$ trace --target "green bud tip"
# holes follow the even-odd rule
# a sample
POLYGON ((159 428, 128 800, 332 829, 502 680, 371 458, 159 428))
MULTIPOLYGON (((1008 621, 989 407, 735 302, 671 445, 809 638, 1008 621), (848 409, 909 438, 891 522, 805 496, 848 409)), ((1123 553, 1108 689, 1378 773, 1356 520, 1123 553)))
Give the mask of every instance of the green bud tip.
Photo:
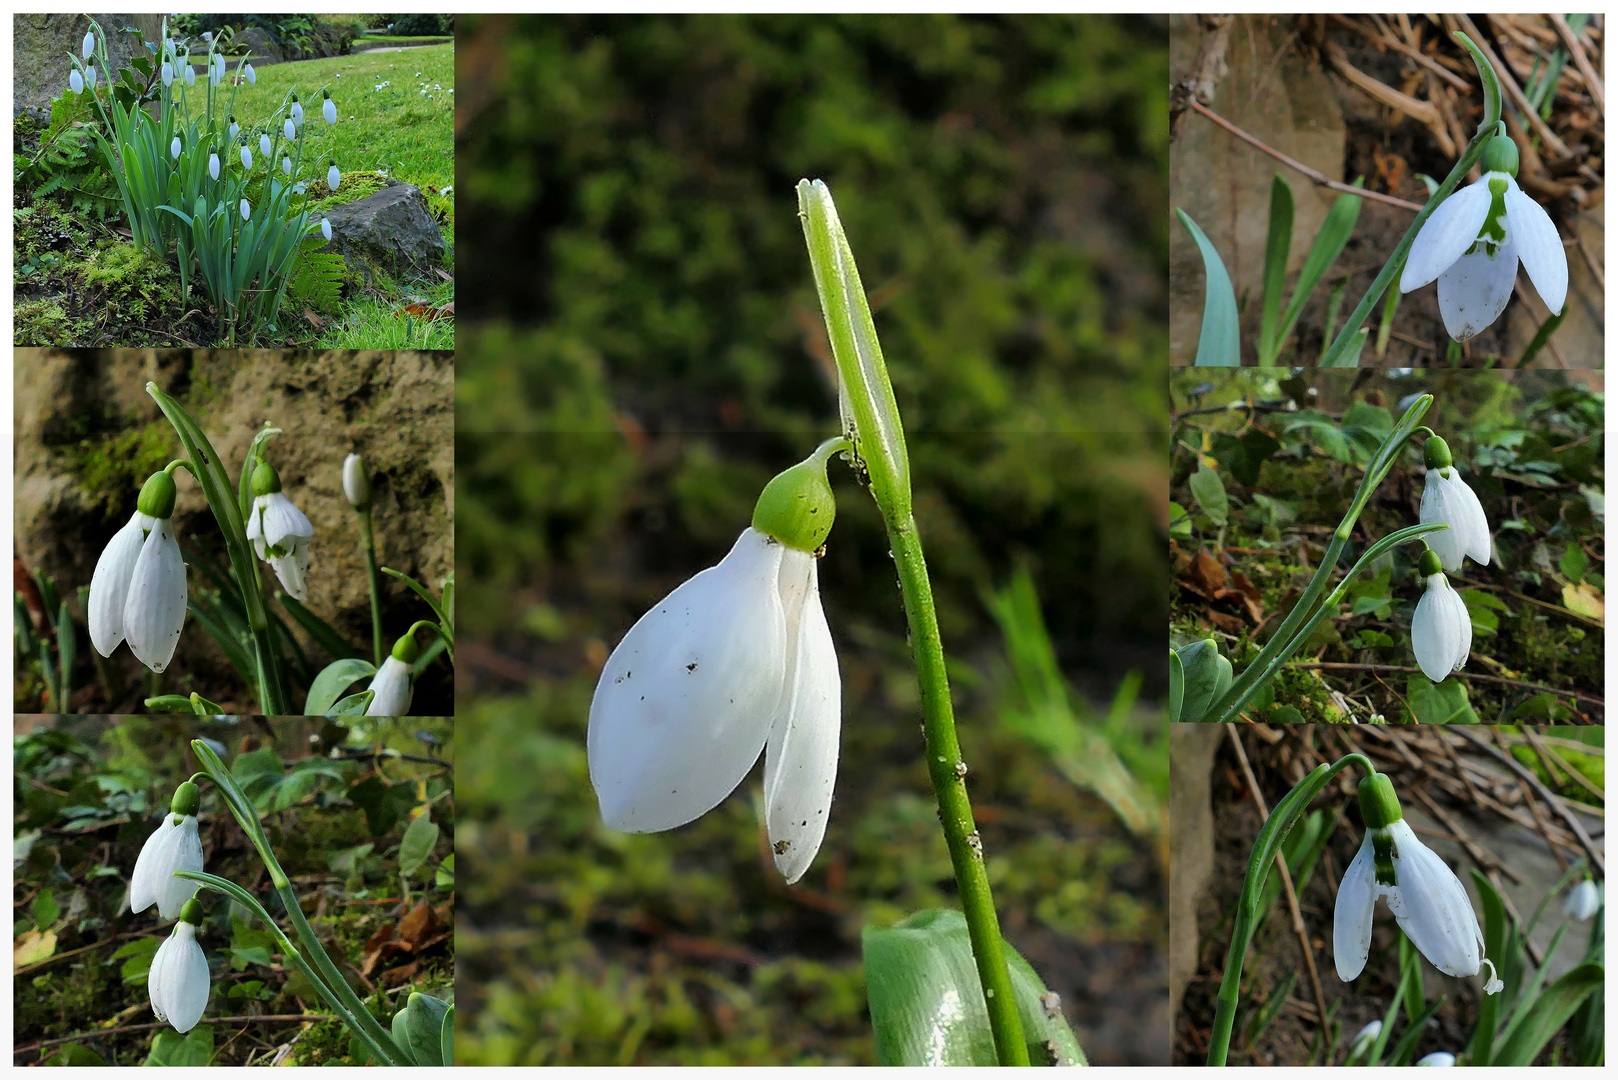
POLYGON ((177 494, 177 487, 171 475, 165 471, 160 471, 151 475, 143 486, 137 500, 137 508, 140 513, 149 517, 166 520, 172 517, 177 494))
POLYGON ((827 459, 841 447, 841 440, 829 440, 806 459, 779 474, 766 485, 757 502, 752 520, 752 527, 759 532, 797 550, 813 552, 824 543, 833 525, 836 510, 835 499, 827 477, 827 459))
POLYGON ((255 496, 261 496, 282 491, 282 487, 276 470, 266 462, 260 462, 255 469, 252 476, 252 491, 255 496))
POLYGON ((200 790, 194 783, 187 781, 177 787, 171 801, 171 812, 184 816, 195 816, 198 812, 200 805, 200 790))
POLYGON ((1444 439, 1435 435, 1426 440, 1423 451, 1426 468, 1448 469, 1453 465, 1453 459, 1451 453, 1444 439))
POLYGON ((1402 811, 1391 782, 1385 774, 1373 773, 1361 780, 1358 786, 1358 795, 1365 824, 1368 829, 1384 829, 1403 818, 1402 811))
POLYGON ((1425 547, 1419 559, 1418 566, 1418 572, 1424 580, 1440 573, 1442 569, 1440 557, 1429 547, 1425 547))
POLYGON ((180 921, 196 926, 201 924, 203 917, 203 911, 201 903, 193 897, 185 902, 179 916, 180 921))
POLYGON ((392 657, 406 664, 413 664, 419 656, 419 649, 412 633, 408 633, 397 640, 391 651, 392 657))
POLYGON ((1482 156, 1481 167, 1484 172, 1503 172, 1512 177, 1517 176, 1519 165, 1519 151, 1514 141, 1509 136, 1498 135, 1490 139, 1482 156))

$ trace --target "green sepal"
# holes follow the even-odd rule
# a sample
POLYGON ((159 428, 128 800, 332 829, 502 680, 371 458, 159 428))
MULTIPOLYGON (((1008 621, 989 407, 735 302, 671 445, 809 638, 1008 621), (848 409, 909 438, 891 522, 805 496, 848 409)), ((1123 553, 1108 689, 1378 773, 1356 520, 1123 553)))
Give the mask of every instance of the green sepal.
POLYGON ((137 500, 137 508, 140 513, 149 517, 160 519, 168 519, 172 517, 177 495, 177 487, 171 475, 165 471, 160 471, 151 475, 143 486, 137 500))
POLYGON ((203 917, 203 909, 201 903, 194 897, 185 902, 179 915, 179 921, 196 926, 201 924, 203 917))
POLYGON ((1440 573, 1442 569, 1440 557, 1429 547, 1424 547, 1423 552, 1418 561, 1418 573, 1424 581, 1432 576, 1440 573))
POLYGON ((828 480, 826 463, 831 451, 823 446, 808 458, 780 473, 766 485, 757 502, 752 520, 752 527, 759 532, 787 546, 801 551, 814 552, 823 545, 834 523, 836 509, 835 498, 828 480))
POLYGON ((177 787, 171 800, 171 812, 184 816, 195 816, 198 812, 200 805, 200 789, 193 783, 187 780, 177 787))
POLYGON ((1402 809, 1391 782, 1384 773, 1373 773, 1362 779, 1357 787, 1362 813, 1366 827, 1373 830, 1385 829, 1395 822, 1402 820, 1402 809))
POLYGON ((1514 141, 1508 136, 1497 135, 1491 139, 1485 147, 1480 166, 1484 173, 1495 172, 1502 172, 1512 177, 1518 175, 1519 163, 1519 151, 1514 141))
POLYGON ((1434 435, 1427 440, 1423 448, 1424 462, 1428 469, 1449 469, 1453 463, 1452 455, 1445 440, 1441 437, 1434 435))
POLYGON ((280 492, 282 488, 276 470, 266 462, 260 462, 253 471, 251 484, 254 497, 280 492))
POLYGON ((391 655, 396 659, 406 664, 413 664, 419 655, 419 648, 412 633, 408 633, 397 640, 391 651, 391 655))

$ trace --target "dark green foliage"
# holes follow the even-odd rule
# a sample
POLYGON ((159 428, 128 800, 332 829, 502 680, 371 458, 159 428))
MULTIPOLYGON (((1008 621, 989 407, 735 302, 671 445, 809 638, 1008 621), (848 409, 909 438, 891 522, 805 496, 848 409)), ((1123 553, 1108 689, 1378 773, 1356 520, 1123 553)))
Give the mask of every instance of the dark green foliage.
POLYGON ((119 195, 110 175, 100 168, 100 158, 86 125, 98 122, 86 96, 65 92, 53 100, 50 121, 44 131, 36 131, 33 121, 25 116, 14 120, 14 136, 19 150, 14 155, 14 183, 18 190, 31 190, 34 199, 51 198, 96 220, 118 212, 119 195))
POLYGON ((392 24, 389 33, 395 36, 411 37, 436 36, 454 32, 454 16, 428 13, 408 13, 389 16, 377 16, 373 21, 383 25, 392 24))
POLYGON ((346 271, 346 265, 341 254, 334 252, 319 252, 325 241, 321 238, 317 237, 304 243, 304 252, 287 290, 293 313, 300 313, 304 306, 323 314, 335 313, 339 308, 346 271))

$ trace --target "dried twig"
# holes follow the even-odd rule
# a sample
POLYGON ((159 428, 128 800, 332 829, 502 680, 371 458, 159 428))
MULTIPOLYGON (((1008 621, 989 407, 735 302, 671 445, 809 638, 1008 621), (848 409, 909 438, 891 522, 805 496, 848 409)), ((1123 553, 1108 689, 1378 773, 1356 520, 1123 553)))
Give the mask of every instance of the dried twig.
MULTIPOLYGON (((1604 708, 1604 701, 1600 698, 1578 691, 1546 686, 1503 677, 1461 671, 1453 673, 1454 677, 1501 683, 1562 696, 1570 696, 1604 708)), ((1340 662, 1294 662, 1286 666, 1301 669, 1315 668, 1331 670, 1361 670, 1373 672, 1418 673, 1420 668, 1395 665, 1367 664, 1340 662)))
MULTIPOLYGON (((88 1041, 111 1035, 142 1032, 169 1027, 168 1022, 153 1022, 90 1031, 41 1041, 15 1047, 13 1053, 17 1054, 78 1041, 88 1041)), ((284 1014, 280 1015, 225 1017, 204 1017, 199 1022, 203 1024, 224 1025, 249 1025, 261 1023, 293 1023, 314 1022, 338 1019, 334 1016, 319 1014, 284 1014)))
POLYGON ((1590 62, 1581 43, 1574 35, 1562 15, 1557 13, 1550 13, 1545 16, 1560 37, 1571 55, 1598 110, 1604 115, 1604 91, 1602 82, 1590 62))

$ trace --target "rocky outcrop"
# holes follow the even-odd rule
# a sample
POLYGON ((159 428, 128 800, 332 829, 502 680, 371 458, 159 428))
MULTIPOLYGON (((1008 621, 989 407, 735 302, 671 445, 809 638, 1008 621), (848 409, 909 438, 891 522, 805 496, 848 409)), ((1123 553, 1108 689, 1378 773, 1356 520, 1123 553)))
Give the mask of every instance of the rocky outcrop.
POLYGON ((339 251, 356 271, 367 273, 366 264, 379 264, 396 274, 419 275, 427 272, 445 256, 446 244, 420 190, 412 184, 395 182, 368 197, 334 207, 327 213, 333 229, 333 239, 326 249, 339 251))
POLYGON ((89 17, 76 14, 15 14, 13 18, 14 41, 13 118, 27 113, 42 123, 48 120, 52 100, 63 92, 72 69, 69 55, 80 55, 82 40, 93 16, 106 34, 109 59, 115 71, 127 65, 134 49, 140 47, 134 36, 120 32, 124 27, 133 26, 141 31, 149 41, 156 41, 161 34, 161 17, 153 14, 99 14, 89 17))

